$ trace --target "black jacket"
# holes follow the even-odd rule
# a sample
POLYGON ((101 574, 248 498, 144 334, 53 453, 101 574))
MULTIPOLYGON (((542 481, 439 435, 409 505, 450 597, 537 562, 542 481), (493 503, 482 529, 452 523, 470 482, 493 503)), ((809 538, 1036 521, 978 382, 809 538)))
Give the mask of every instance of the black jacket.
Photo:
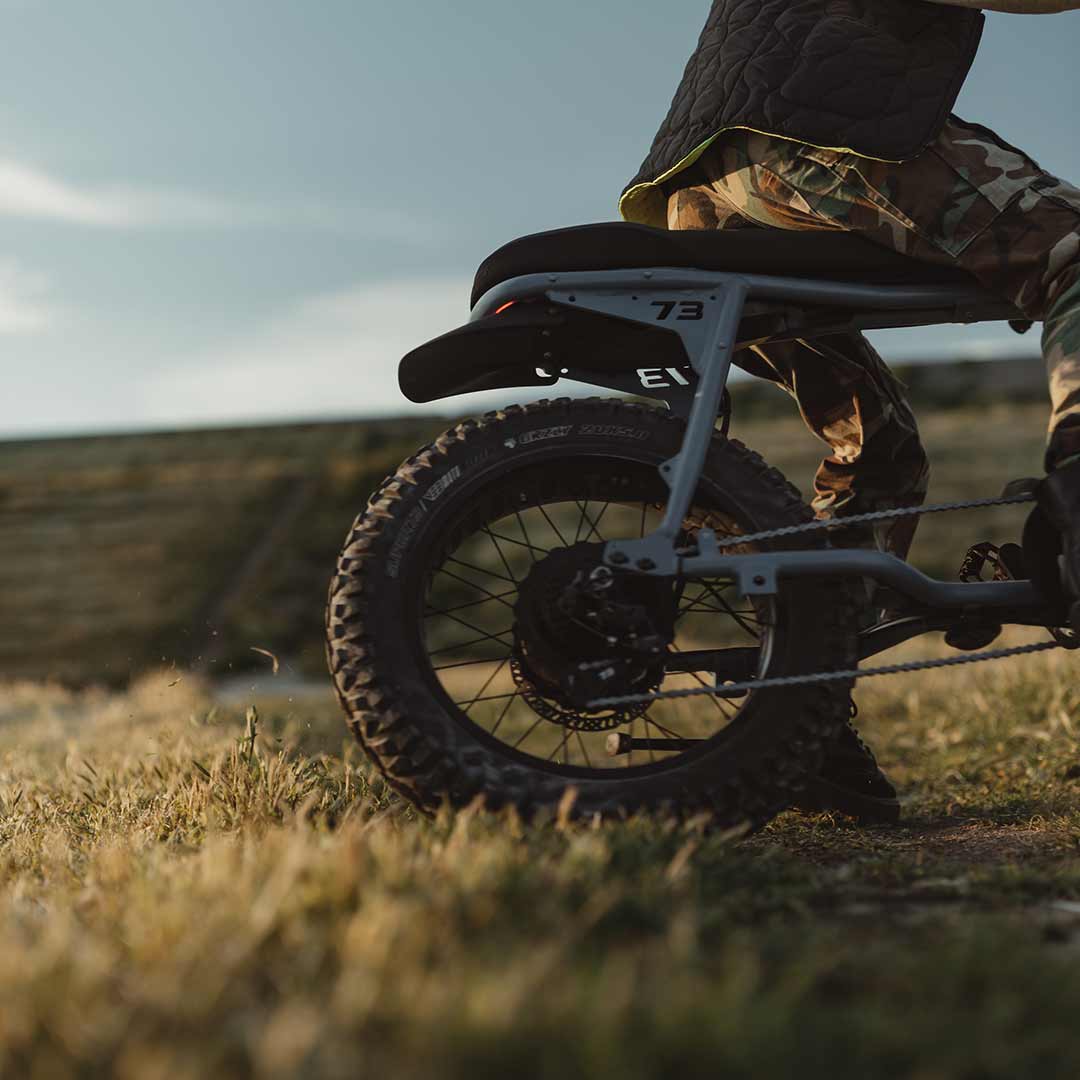
POLYGON ((663 226, 663 199, 656 185, 692 163, 719 132, 734 128, 745 128, 827 148, 851 151, 870 158, 899 161, 915 157, 937 136, 949 114, 974 59, 985 21, 982 12, 913 0, 716 0, 666 119, 639 174, 624 191, 621 208, 627 219, 663 226))

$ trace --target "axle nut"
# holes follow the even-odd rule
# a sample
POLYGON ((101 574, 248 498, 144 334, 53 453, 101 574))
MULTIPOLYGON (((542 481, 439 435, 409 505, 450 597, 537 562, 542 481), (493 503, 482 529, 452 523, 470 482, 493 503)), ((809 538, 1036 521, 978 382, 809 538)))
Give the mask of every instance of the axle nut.
POLYGON ((649 571, 656 569, 656 564, 651 558, 643 558, 638 560, 637 566, 640 570, 649 571))
POLYGON ((625 565, 629 560, 629 556, 622 552, 615 552, 610 557, 610 562, 617 565, 625 565))

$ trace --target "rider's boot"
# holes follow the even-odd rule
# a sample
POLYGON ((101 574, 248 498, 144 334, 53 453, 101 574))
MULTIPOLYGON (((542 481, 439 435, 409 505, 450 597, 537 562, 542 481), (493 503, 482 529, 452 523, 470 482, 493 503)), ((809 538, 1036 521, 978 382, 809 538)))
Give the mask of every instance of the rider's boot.
POLYGON ((1080 611, 1080 526, 1080 457, 1073 456, 1051 471, 1039 488, 1039 506, 1060 533, 1064 558, 1064 584, 1072 603, 1071 621, 1076 622, 1080 611))
MULTIPOLYGON (((827 749, 824 762, 818 774, 809 781, 805 789, 793 804, 794 809, 816 813, 834 811, 851 817, 863 824, 896 824, 900 818, 900 805, 896 791, 879 767, 871 750, 860 738, 850 720, 827 749)), ((857 714, 853 703, 851 715, 857 714)))

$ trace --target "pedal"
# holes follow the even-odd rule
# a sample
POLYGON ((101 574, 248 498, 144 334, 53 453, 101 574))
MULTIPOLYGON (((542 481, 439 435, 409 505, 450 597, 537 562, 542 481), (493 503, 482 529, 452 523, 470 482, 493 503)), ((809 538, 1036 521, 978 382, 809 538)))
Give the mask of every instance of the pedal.
MULTIPOLYGON (((962 582, 971 583, 986 581, 985 572, 988 567, 993 575, 990 580, 1001 582, 1020 579, 1023 575, 1023 551, 1017 544, 1006 544, 1000 547, 990 542, 982 542, 971 547, 965 556, 958 575, 962 582)), ((945 633, 946 644, 961 651, 977 651, 988 646, 999 637, 1003 629, 1001 623, 973 616, 964 616, 945 633)))
POLYGON ((1007 543, 999 547, 991 542, 982 542, 971 547, 964 557, 958 575, 961 581, 968 583, 985 581, 984 572, 988 566, 992 572, 991 580, 1000 582, 1025 579, 1026 575, 1023 549, 1015 543, 1007 543))

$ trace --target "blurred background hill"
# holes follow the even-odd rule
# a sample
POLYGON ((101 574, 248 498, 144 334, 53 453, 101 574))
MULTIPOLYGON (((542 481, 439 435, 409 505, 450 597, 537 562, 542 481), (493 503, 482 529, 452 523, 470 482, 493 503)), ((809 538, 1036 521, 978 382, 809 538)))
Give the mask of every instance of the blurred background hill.
MULTIPOLYGON (((268 667, 258 648, 279 656, 286 677, 322 678, 322 604, 338 549, 367 496, 399 462, 450 424, 450 417, 420 417, 0 442, 0 676, 121 685, 145 670, 163 666, 220 676, 268 667)), ((909 388, 934 465, 932 500, 997 494, 1008 478, 1039 473, 1046 416, 1046 388, 1040 360, 1014 360, 900 367, 898 372, 909 388)), ((733 433, 760 452, 807 493, 821 448, 805 431, 789 399, 769 384, 746 381, 736 387, 733 433)), ((1023 521, 1023 508, 929 518, 922 525, 912 559, 926 571, 951 577, 970 542, 1016 538, 1023 521)))
POLYGON ((317 665, 320 649, 320 600, 345 531, 368 494, 411 448, 427 440, 443 424, 427 419, 243 428, 0 443, 0 593, 3 597, 0 636, 0 673, 9 678, 55 678, 69 683, 124 683, 140 671, 163 664, 218 672, 265 662, 249 646, 272 648, 312 671, 317 665))

